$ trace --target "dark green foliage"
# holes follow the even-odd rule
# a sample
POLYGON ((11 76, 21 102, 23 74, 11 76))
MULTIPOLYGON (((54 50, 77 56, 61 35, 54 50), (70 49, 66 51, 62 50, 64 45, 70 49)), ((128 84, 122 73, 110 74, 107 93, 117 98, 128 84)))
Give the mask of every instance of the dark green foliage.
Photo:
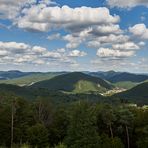
POLYGON ((0 145, 5 145, 10 146, 10 136, 11 122, 11 112, 9 107, 4 107, 0 105, 0 145))
POLYGON ((101 144, 100 148, 124 148, 124 146, 120 138, 116 137, 112 138, 109 138, 108 135, 104 134, 103 134, 99 137, 101 137, 101 144))
POLYGON ((136 142, 135 148, 137 146, 139 148, 144 148, 148 147, 148 110, 146 109, 140 109, 138 110, 134 108, 131 110, 133 113, 135 117, 134 120, 133 124, 134 123, 135 130, 134 131, 134 135, 133 139, 134 138, 136 142))
POLYGON ((32 112, 30 104, 26 101, 22 99, 17 99, 16 102, 15 112, 14 119, 14 142, 17 143, 22 143, 26 142, 27 138, 27 128, 28 128, 36 123, 34 119, 34 113, 32 112))
POLYGON ((128 126, 132 125, 133 119, 134 117, 131 111, 125 108, 119 108, 117 112, 117 119, 120 124, 124 126, 127 125, 128 126))
POLYGON ((49 137, 50 141, 49 141, 51 145, 54 145, 59 143, 59 141, 63 141, 63 140, 65 137, 67 133, 67 128, 69 124, 69 118, 67 114, 67 113, 64 108, 61 108, 57 109, 53 115, 53 119, 51 124, 48 128, 49 133, 49 137))
POLYGON ((25 87, 21 87, 14 85, 4 84, 0 84, 0 98, 4 98, 3 97, 8 95, 9 94, 15 94, 15 95, 23 97, 29 99, 33 99, 34 98, 36 94, 35 95, 35 90, 32 90, 25 87))
POLYGON ((36 122, 41 123, 46 126, 50 125, 52 121, 52 103, 51 103, 49 98, 48 100, 41 97, 38 97, 33 106, 34 116, 34 117, 36 121, 36 122))
POLYGON ((28 140, 29 144, 33 146, 34 147, 38 146, 36 147, 39 148, 46 148, 44 147, 48 146, 48 132, 45 126, 41 124, 37 124, 33 126, 28 128, 27 132, 28 134, 28 140))
POLYGON ((148 146, 148 137, 144 138, 143 138, 139 140, 136 142, 137 146, 137 148, 147 148, 148 146))
POLYGON ((130 139, 131 135, 130 137, 131 133, 130 132, 130 128, 132 128, 134 116, 133 116, 132 112, 127 109, 122 108, 118 110, 117 113, 117 120, 119 124, 120 126, 121 124, 120 129, 124 132, 125 130, 126 138, 127 147, 129 148, 130 146, 130 142, 131 144, 130 139))
POLYGON ((105 129, 107 132, 108 134, 109 132, 110 137, 113 138, 114 136, 114 131, 113 127, 114 123, 116 120, 116 116, 112 107, 113 106, 108 105, 104 104, 106 105, 102 105, 98 106, 97 115, 97 122, 99 129, 101 129, 99 132, 103 133, 105 129))
POLYGON ((69 148, 80 148, 78 147, 85 148, 96 148, 100 146, 100 139, 97 133, 96 118, 95 113, 95 109, 93 106, 89 106, 87 103, 79 102, 73 109, 72 115, 71 116, 69 128, 68 133, 66 140, 66 144, 67 144, 69 148))
POLYGON ((32 146, 36 146, 40 148, 44 148, 47 146, 59 148, 100 148, 124 148, 128 147, 128 139, 129 141, 130 148, 147 148, 148 132, 148 109, 140 107, 132 107, 127 104, 116 104, 111 101, 109 102, 109 98, 102 97, 95 94, 64 94, 60 92, 50 92, 41 89, 41 91, 36 90, 35 94, 41 94, 46 93, 42 97, 37 97, 33 100, 29 101, 29 99, 24 99, 13 94, 8 91, 7 93, 0 93, 0 146, 4 147, 5 146, 10 147, 11 131, 12 102, 15 100, 14 110, 14 135, 13 144, 15 148, 19 147, 23 144, 28 144, 32 146), (107 101, 100 101, 105 100, 107 101), (107 104, 105 103, 110 102, 107 104))
MULTIPOLYGON (((103 102, 107 101, 108 102, 112 102, 112 100, 110 99, 108 99, 97 93, 92 92, 83 94, 70 94, 57 91, 50 91, 46 89, 38 88, 21 87, 13 85, 4 84, 0 84, 0 100, 6 100, 2 98, 8 98, 8 94, 13 94, 22 97, 28 100, 34 100, 39 96, 49 99, 56 104, 67 103, 74 102, 78 100, 79 97, 79 100, 88 100, 92 102, 103 102)), ((120 101, 121 100, 117 100, 119 104, 120 101)))

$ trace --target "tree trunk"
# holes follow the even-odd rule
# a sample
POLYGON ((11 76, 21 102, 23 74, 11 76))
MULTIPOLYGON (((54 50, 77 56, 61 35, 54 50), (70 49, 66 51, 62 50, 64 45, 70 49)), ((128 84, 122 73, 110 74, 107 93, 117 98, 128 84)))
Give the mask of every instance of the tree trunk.
POLYGON ((125 125, 126 129, 127 141, 127 148, 131 148, 130 147, 129 134, 128 127, 126 126, 125 125))
POLYGON ((38 113, 38 118, 40 122, 41 120, 41 100, 39 100, 38 113))
POLYGON ((112 140, 113 138, 113 133, 111 124, 109 124, 110 132, 112 140))
POLYGON ((11 117, 11 148, 13 147, 13 133, 14 119, 14 100, 12 103, 11 117))

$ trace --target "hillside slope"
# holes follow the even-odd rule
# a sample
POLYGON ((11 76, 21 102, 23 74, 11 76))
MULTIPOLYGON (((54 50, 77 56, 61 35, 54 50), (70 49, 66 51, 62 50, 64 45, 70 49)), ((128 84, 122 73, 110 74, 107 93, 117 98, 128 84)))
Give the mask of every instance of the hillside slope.
POLYGON ((148 104, 148 82, 145 82, 136 86, 131 89, 124 92, 123 92, 113 95, 116 96, 123 99, 129 100, 136 103, 148 104))
POLYGON ((93 77, 89 75, 79 72, 74 72, 70 73, 57 76, 49 80, 42 81, 34 84, 30 87, 47 88, 49 90, 58 90, 72 92, 80 92, 80 93, 88 91, 97 91, 102 92, 112 88, 113 86, 105 81, 99 78, 93 77))
POLYGON ((47 73, 34 73, 27 75, 16 78, 11 79, 7 80, 0 80, 0 84, 11 84, 21 86, 26 86, 31 85, 37 82, 50 79, 61 74, 63 74, 66 72, 49 72, 47 73))
POLYGON ((113 85, 119 88, 130 89, 140 84, 140 83, 144 83, 142 82, 136 82, 126 81, 122 81, 120 82, 112 83, 113 85))

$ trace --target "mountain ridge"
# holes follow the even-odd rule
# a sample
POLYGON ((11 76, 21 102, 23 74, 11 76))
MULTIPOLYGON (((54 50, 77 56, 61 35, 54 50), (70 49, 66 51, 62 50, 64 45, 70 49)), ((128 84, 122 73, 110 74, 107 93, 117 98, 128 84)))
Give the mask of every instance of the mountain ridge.
MULTIPOLYGON (((100 78, 98 78, 85 74, 81 72, 73 72, 71 73, 65 74, 57 76, 49 80, 45 80, 45 81, 38 82, 32 85, 31 87, 35 87, 44 88, 51 90, 57 90, 66 91, 70 91, 70 92, 74 90, 75 89, 75 85, 81 80, 85 81, 90 82, 96 87, 98 87, 98 90, 105 88, 103 89, 111 89, 113 86, 104 80, 100 78)), ((94 90, 94 87, 91 89, 94 90)))
POLYGON ((110 71, 106 72, 90 72, 90 75, 102 78, 108 80, 110 82, 115 83, 125 81, 137 82, 141 82, 146 80, 148 79, 148 75, 131 73, 125 72, 121 72, 110 71))

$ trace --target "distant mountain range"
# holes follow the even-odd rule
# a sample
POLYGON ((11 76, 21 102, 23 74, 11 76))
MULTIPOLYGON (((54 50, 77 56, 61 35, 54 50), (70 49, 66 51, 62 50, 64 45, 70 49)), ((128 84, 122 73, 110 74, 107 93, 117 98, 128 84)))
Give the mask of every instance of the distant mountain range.
MULTIPOLYGON (((30 72, 12 71, 0 71, 0 83, 8 84, 12 84, 22 86, 28 86, 41 81, 48 80, 56 76, 68 73, 71 73, 69 72, 44 72, 46 73, 40 72, 30 72)), ((112 83, 114 83, 115 86, 128 89, 133 87, 144 81, 148 80, 148 75, 146 74, 136 74, 124 72, 117 72, 113 71, 103 72, 102 71, 98 72, 93 72, 86 71, 82 72, 84 73, 91 76, 96 77, 103 79, 112 83)))
POLYGON ((148 79, 148 75, 140 74, 136 74, 124 72, 117 72, 113 71, 110 71, 106 72, 90 72, 90 75, 102 78, 103 79, 108 80, 110 82, 114 83, 126 81, 127 83, 127 81, 134 82, 138 82, 136 83, 142 82, 148 79))
MULTIPOLYGON (((67 97, 70 101, 71 97, 74 99, 76 99, 80 97, 75 94, 80 94, 82 98, 87 96, 88 94, 90 98, 94 96, 93 100, 97 100, 97 96, 104 99, 104 97, 99 94, 108 91, 114 89, 114 85, 107 80, 105 80, 105 77, 101 78, 95 74, 93 73, 87 72, 87 74, 83 72, 74 72, 70 73, 66 72, 61 72, 39 73, 25 73, 17 71, 9 71, 9 72, 5 74, 8 76, 8 74, 12 73, 12 76, 9 76, 10 80, 1 80, 0 82, 5 82, 15 84, 28 84, 26 85, 21 87, 16 85, 0 84, 0 94, 3 92, 7 93, 11 92, 19 96, 22 96, 30 99, 35 98, 38 96, 51 96, 53 95, 53 97, 58 94, 57 98, 60 99, 62 96, 65 100, 67 97), (64 94, 59 94, 59 93, 63 93, 64 94)), ((134 87, 125 91, 111 96, 111 99, 117 98, 129 101, 135 103, 148 104, 148 82, 145 76, 146 75, 141 75, 140 74, 140 79, 135 80, 139 82, 132 82, 133 79, 129 79, 132 80, 129 82, 136 84, 134 87), (141 76, 145 77, 141 80, 141 76), (141 81, 144 80, 146 81, 141 81)), ((106 76, 106 78, 110 76, 110 78, 115 76, 119 77, 119 75, 115 72, 111 71, 109 72, 102 72, 102 75, 106 76)), ((128 81, 120 81, 124 84, 128 85, 128 81)), ((133 76, 129 78, 137 77, 137 75, 135 74, 129 74, 133 76)), ((122 73, 119 74, 121 75, 122 73)), ((128 73, 127 76, 129 75, 128 73)))
POLYGON ((13 71, 0 71, 0 80, 5 80, 17 78, 21 77, 35 73, 33 72, 24 72, 12 70, 13 71))

